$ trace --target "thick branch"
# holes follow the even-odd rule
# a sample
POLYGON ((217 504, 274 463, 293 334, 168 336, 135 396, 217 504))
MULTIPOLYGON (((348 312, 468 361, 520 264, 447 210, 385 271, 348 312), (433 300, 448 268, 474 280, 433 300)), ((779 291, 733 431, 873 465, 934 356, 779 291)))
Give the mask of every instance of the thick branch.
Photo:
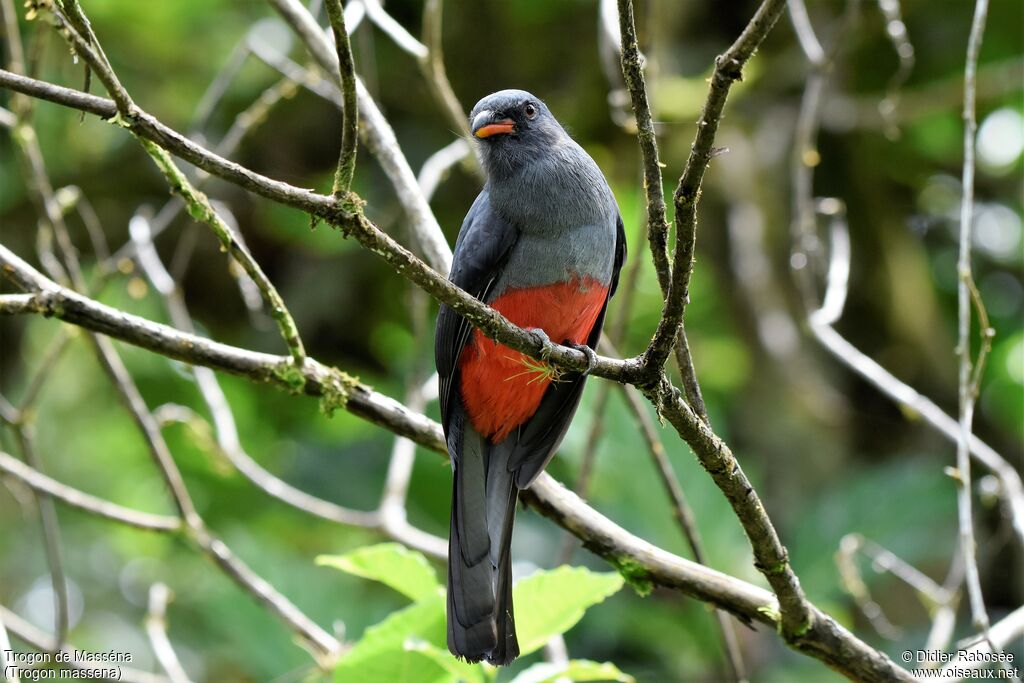
POLYGON ((788 561, 788 554, 781 542, 758 496, 730 450, 681 398, 678 391, 666 386, 668 380, 664 381, 654 400, 661 400, 664 415, 694 451, 701 464, 708 472, 729 501, 741 523, 753 549, 756 566, 765 577, 778 597, 782 616, 783 635, 790 640, 801 637, 812 625, 812 610, 788 561))

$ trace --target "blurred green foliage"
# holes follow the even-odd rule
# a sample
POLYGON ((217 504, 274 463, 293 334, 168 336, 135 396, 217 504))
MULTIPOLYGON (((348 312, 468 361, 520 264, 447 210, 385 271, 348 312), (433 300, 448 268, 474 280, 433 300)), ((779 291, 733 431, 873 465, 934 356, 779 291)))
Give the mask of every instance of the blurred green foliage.
MULTIPOLYGON (((733 91, 717 143, 730 151, 711 162, 700 209, 697 261, 686 325, 714 427, 730 443, 778 527, 809 596, 871 643, 891 653, 922 645, 929 617, 908 587, 861 564, 871 590, 905 640, 890 642, 878 637, 842 590, 833 560, 840 538, 857 531, 941 580, 955 544, 955 484, 943 474, 955 448, 915 416, 903 412, 802 334, 789 339, 779 329, 802 330, 789 264, 790 144, 807 65, 784 18, 733 91), (763 337, 763 311, 753 304, 743 284, 752 272, 737 267, 738 238, 758 227, 739 208, 754 205, 763 234, 761 249, 772 289, 781 295, 776 336, 763 337)), ((814 193, 843 199, 849 209, 853 258, 848 307, 837 329, 858 347, 948 411, 955 411, 956 238, 963 128, 960 120, 962 68, 973 2, 906 0, 901 6, 917 61, 887 123, 878 112, 898 63, 874 3, 864 3, 855 29, 847 33, 825 98, 814 193)), ((301 679, 313 670, 289 631, 182 542, 116 526, 60 507, 63 546, 67 561, 77 647, 131 651, 142 668, 155 666, 141 626, 149 584, 165 581, 177 595, 169 610, 170 636, 186 668, 199 681, 287 681, 301 679)), ((504 87, 528 88, 544 100, 584 147, 596 158, 614 187, 627 229, 631 263, 642 264, 622 353, 637 353, 648 340, 661 311, 659 293, 643 239, 644 216, 636 140, 614 123, 599 49, 596 0, 445 3, 445 58, 453 87, 467 110, 481 96, 504 87)), ((211 182, 208 193, 229 207, 252 251, 294 314, 310 354, 398 397, 431 366, 433 308, 419 316, 408 284, 350 239, 226 184, 211 182)), ((1021 227, 1023 22, 1016 0, 993 0, 980 63, 975 273, 997 333, 978 404, 977 433, 1019 467, 1024 456, 1024 287, 1021 227)), ((216 141, 246 107, 279 77, 254 59, 248 59, 203 130, 192 130, 197 103, 235 46, 255 27, 262 39, 304 60, 263 2, 84 0, 85 9, 111 61, 138 104, 175 128, 216 141)), ((165 431, 204 519, 248 563, 321 625, 335 624, 354 643, 411 609, 393 590, 313 564, 319 554, 340 554, 377 543, 380 537, 359 529, 321 522, 263 496, 182 425, 165 431)), ((52 477, 130 507, 168 512, 171 507, 142 441, 79 333, 58 362, 34 412, 39 451, 52 477)), ((341 504, 371 510, 377 504, 393 438, 343 411, 323 417, 312 402, 236 378, 221 377, 244 447, 260 464, 301 489, 341 504)), ((565 637, 572 658, 613 662, 641 682, 722 680, 725 671, 713 619, 702 604, 657 590, 646 598, 622 590, 591 610, 565 637)), ((669 200, 692 140, 712 58, 735 39, 755 3, 638 1, 641 42, 648 62, 669 200)), ((35 104, 33 117, 54 186, 79 186, 96 211, 115 249, 127 239, 128 220, 141 206, 157 211, 168 198, 167 187, 138 144, 121 129, 54 105, 35 104)), ((602 420, 598 459, 588 501, 620 524, 672 552, 688 554, 625 403, 614 392, 602 420)), ((268 316, 248 311, 214 239, 181 217, 156 241, 179 278, 200 332, 230 344, 282 354, 284 349, 268 316)), ((276 106, 232 158, 274 178, 328 190, 340 140, 337 109, 304 90, 276 106)), ((412 59, 366 23, 353 33, 356 67, 393 125, 411 164, 416 168, 455 136, 412 59)), ((18 485, 0 487, 0 603, 51 629, 50 587, 35 508, 18 485)), ((761 583, 731 509, 682 443, 663 429, 666 449, 698 519, 710 566, 761 583)), ((981 575, 995 620, 1024 601, 1020 551, 1015 551, 997 505, 982 497, 978 508, 981 575)), ((43 319, 1 319, 0 391, 15 403, 42 361, 59 323, 43 319)), ((0 134, 0 240, 24 258, 34 260, 37 219, 13 145, 0 134)), ((195 383, 181 365, 125 345, 117 345, 149 404, 201 408, 195 383)), ((836 677, 817 663, 788 651, 772 633, 739 628, 748 665, 756 681, 833 681, 836 677)), ((418 454, 408 506, 410 521, 445 536, 450 482, 448 464, 430 452, 418 454)), ((48 25, 21 22, 32 66, 42 79, 81 88, 83 72, 48 25)), ((534 513, 519 514, 513 553, 519 575, 554 566, 564 533, 534 513)), ((404 243, 409 241, 401 210, 386 179, 364 148, 353 188, 368 201, 368 215, 404 243)), ((470 168, 456 167, 431 202, 451 242, 480 184, 470 168)), ((117 273, 100 300, 157 321, 168 317, 137 271, 117 273)), ((563 482, 573 482, 594 420, 592 381, 573 427, 549 471, 563 482)), ((845 5, 830 0, 809 3, 811 18, 826 43, 845 5)), ((420 30, 421 0, 389 0, 387 10, 414 34, 420 30)), ((97 263, 80 220, 69 218, 84 261, 92 273, 97 263)), ((607 566, 578 549, 572 562, 598 570, 607 566)), ((17 453, 12 433, 0 430, 0 446, 17 453)), ((540 661, 527 656, 502 681, 540 661)))
MULTIPOLYGON (((316 562, 364 578, 377 580, 413 600, 413 604, 391 614, 381 622, 370 627, 342 658, 333 675, 337 683, 393 683, 397 681, 412 683, 485 683, 496 679, 499 671, 496 667, 460 661, 448 652, 445 643, 445 606, 444 589, 424 556, 392 543, 361 548, 341 556, 321 556, 316 562)), ((596 573, 586 569, 563 566, 551 571, 540 570, 515 583, 513 593, 518 615, 516 629, 522 656, 526 656, 542 648, 552 637, 565 633, 581 619, 586 609, 618 591, 624 584, 622 577, 615 573, 596 573)), ((573 681, 602 680, 632 682, 632 678, 621 673, 613 664, 571 660, 555 678, 563 677, 573 681)), ((528 670, 519 675, 518 683, 548 679, 528 670)))

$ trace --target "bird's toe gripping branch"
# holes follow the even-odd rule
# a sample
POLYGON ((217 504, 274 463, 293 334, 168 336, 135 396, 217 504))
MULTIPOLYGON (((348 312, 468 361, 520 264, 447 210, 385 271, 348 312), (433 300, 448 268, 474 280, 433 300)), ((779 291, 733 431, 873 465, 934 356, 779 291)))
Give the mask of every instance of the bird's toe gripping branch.
POLYGON ((568 339, 564 344, 566 346, 582 352, 587 358, 587 368, 582 372, 582 376, 587 376, 595 369, 598 364, 598 357, 596 353, 592 348, 585 344, 578 344, 568 339))
POLYGON ((526 328, 526 329, 542 347, 540 354, 540 360, 546 361, 549 360, 554 346, 546 332, 541 328, 526 328))
MULTIPOLYGON (((525 328, 542 347, 541 351, 539 355, 541 361, 548 361, 555 346, 546 332, 541 328, 525 328)), ((583 376, 587 376, 598 366, 598 357, 595 351, 590 347, 584 344, 578 344, 571 340, 564 340, 563 345, 581 352, 587 357, 587 367, 582 373, 583 376)))

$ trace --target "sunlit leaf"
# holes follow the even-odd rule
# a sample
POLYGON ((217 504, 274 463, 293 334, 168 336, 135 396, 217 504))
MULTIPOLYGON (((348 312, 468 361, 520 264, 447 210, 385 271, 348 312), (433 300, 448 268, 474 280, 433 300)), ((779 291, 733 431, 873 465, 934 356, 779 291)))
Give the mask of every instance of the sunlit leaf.
POLYGON ((444 611, 444 597, 438 593, 393 613, 377 624, 368 628, 352 649, 342 657, 335 669, 335 682, 340 683, 454 683, 455 676, 428 656, 406 648, 405 644, 411 639, 424 642, 439 648, 444 646, 445 638, 444 611))
POLYGON ((317 565, 334 567, 347 573, 381 582, 415 601, 436 595, 440 585, 434 570, 422 554, 396 543, 386 543, 360 548, 342 555, 329 555, 319 556, 316 560, 317 565))
POLYGON ((581 567, 563 566, 551 571, 538 572, 516 583, 513 589, 517 634, 522 655, 528 654, 540 648, 553 636, 568 631, 581 619, 586 609, 602 601, 623 587, 623 577, 617 573, 597 573, 581 567))
POLYGON ((510 683, 554 683, 560 680, 583 681, 616 681, 624 683, 633 683, 635 679, 631 676, 622 672, 613 664, 609 662, 604 663, 585 660, 571 660, 563 663, 554 663, 542 662, 532 666, 515 677, 510 683))
MULTIPOLYGON (((446 648, 438 647, 425 641, 411 638, 405 642, 405 648, 410 651, 416 652, 428 658, 457 678, 461 683, 483 683, 492 678, 485 674, 485 664, 475 664, 459 660, 450 653, 446 648)), ((489 667, 492 672, 494 667, 489 667)))

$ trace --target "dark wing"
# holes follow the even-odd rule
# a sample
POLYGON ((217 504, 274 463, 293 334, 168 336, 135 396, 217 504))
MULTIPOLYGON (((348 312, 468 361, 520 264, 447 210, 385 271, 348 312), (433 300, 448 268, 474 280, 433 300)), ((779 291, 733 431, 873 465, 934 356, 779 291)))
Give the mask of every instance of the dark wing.
MULTIPOLYGON (((511 250, 519 236, 519 231, 492 210, 487 190, 483 189, 466 216, 455 245, 452 270, 449 277, 452 282, 480 300, 485 301, 499 277, 511 250)), ((437 318, 435 344, 435 360, 439 378, 439 394, 442 423, 450 441, 453 426, 461 432, 461 405, 455 410, 451 400, 453 387, 457 387, 459 359, 473 327, 466 320, 446 305, 442 304, 437 318)))
MULTIPOLYGON (((527 488, 540 473, 550 460, 567 430, 580 399, 586 378, 575 372, 550 385, 534 415, 518 429, 517 443, 509 458, 508 467, 510 471, 516 471, 515 480, 517 488, 527 488)), ((608 295, 587 340, 587 345, 596 349, 600 338, 609 301, 617 289, 620 271, 626 256, 626 240, 621 216, 617 216, 616 241, 612 275, 608 290, 608 295)))

